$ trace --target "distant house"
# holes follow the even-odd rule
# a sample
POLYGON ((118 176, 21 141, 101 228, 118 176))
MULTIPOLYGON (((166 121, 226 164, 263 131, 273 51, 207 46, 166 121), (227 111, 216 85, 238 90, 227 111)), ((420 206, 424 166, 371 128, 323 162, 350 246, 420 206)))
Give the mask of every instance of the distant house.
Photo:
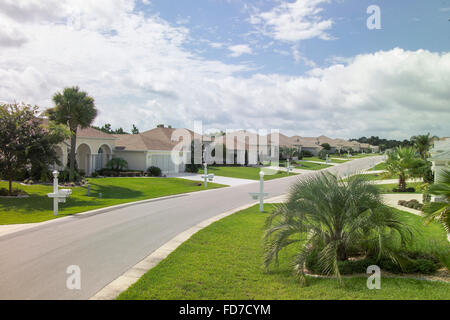
POLYGON ((446 137, 434 142, 434 147, 430 151, 430 157, 428 160, 432 162, 433 166, 432 167, 435 174, 435 180, 439 179, 440 176, 443 170, 447 169, 448 171, 450 168, 450 137, 446 137))

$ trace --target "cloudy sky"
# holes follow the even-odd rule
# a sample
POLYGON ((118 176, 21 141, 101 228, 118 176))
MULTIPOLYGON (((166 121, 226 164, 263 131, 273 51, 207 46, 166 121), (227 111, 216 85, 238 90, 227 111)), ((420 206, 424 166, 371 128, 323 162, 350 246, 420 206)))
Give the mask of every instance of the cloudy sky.
POLYGON ((370 0, 134 0, 1 0, 0 5, 0 102, 21 101, 37 105, 43 109, 52 106, 51 95, 65 87, 77 85, 94 97, 99 113, 95 125, 107 123, 129 130, 134 123, 143 131, 163 122, 177 127, 193 127, 193 121, 203 121, 204 128, 231 129, 280 129, 282 133, 309 136, 324 134, 334 137, 348 138, 373 135, 401 139, 427 132, 441 136, 450 134, 450 0, 370 0), (369 30, 366 25, 368 5, 377 4, 381 10, 381 30, 369 30))

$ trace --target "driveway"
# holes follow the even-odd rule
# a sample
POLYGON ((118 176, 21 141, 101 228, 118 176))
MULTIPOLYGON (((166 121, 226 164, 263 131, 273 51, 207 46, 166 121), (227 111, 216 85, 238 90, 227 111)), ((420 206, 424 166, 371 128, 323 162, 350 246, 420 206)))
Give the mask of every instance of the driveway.
MULTIPOLYGON (((215 175, 213 181, 211 182, 215 183, 230 186, 237 186, 254 183, 258 183, 259 182, 255 180, 227 177, 219 176, 215 175)), ((204 179, 202 178, 202 174, 194 174, 188 175, 184 174, 182 175, 177 175, 173 177, 178 178, 187 179, 189 180, 202 182, 203 184, 204 179)))
MULTIPOLYGON (((245 184, 238 186, 212 190, 170 197, 98 214, 73 215, 69 218, 42 225, 0 237, 0 299, 88 299, 108 284, 151 253, 178 234, 207 219, 224 212, 254 202, 247 193, 257 191, 258 184, 245 184), (68 275, 65 270, 72 265, 79 266, 81 271, 81 290, 69 290, 66 286, 68 275)), ((319 172, 310 173, 272 180, 265 183, 265 190, 271 197, 283 195, 288 192, 290 186, 299 179, 304 179, 319 172)), ((362 171, 370 166, 371 160, 362 159, 325 169, 340 175, 362 171)))

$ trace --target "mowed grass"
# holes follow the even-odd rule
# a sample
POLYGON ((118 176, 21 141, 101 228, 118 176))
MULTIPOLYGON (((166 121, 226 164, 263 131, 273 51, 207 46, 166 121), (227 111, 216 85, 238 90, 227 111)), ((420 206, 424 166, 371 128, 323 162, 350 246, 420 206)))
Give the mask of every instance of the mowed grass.
MULTIPOLYGON (((326 163, 326 160, 321 159, 317 157, 305 157, 301 160, 306 161, 317 161, 321 162, 326 163)), ((330 162, 333 163, 344 163, 349 161, 346 159, 332 159, 334 158, 332 154, 330 157, 330 162)))
MULTIPOLYGON (((117 299, 170 299, 200 299, 223 300, 276 299, 294 300, 299 299, 450 299, 450 284, 446 283, 382 277, 380 290, 369 290, 366 285, 367 277, 344 278, 345 287, 340 287, 335 279, 323 279, 308 277, 308 286, 300 287, 298 280, 293 274, 291 263, 296 250, 293 246, 280 254, 278 267, 272 267, 270 272, 266 273, 263 266, 263 246, 262 239, 264 231, 264 224, 268 214, 261 214, 256 206, 232 215, 213 224, 195 234, 155 267, 145 274, 141 279, 120 295, 117 299)), ((417 241, 421 243, 434 239, 445 241, 445 233, 437 224, 428 229, 422 238, 421 233, 425 229, 420 218, 403 212, 407 221, 412 221, 419 229, 417 241)), ((266 210, 272 210, 273 206, 266 205, 266 210)))
MULTIPOLYGON (((173 178, 112 178, 96 179, 90 178, 89 183, 91 187, 91 196, 87 197, 87 186, 72 188, 72 196, 64 203, 59 204, 60 211, 58 217, 68 216, 77 213, 124 203, 196 191, 204 190, 204 186, 198 186, 199 182, 173 178), (102 193, 102 198, 99 198, 99 193, 102 193)), ((24 186, 14 182, 14 188, 19 188, 27 192, 31 196, 28 198, 0 198, 0 225, 40 222, 57 218, 53 214, 53 200, 47 197, 47 193, 53 192, 53 186, 41 185, 24 186)), ((208 182, 208 190, 225 186, 208 182)), ((7 188, 7 182, 0 180, 0 188, 7 188)))
MULTIPOLYGON (((220 166, 216 167, 212 166, 207 168, 208 174, 213 174, 219 176, 230 177, 235 178, 255 180, 260 180, 259 172, 261 171, 261 168, 255 167, 233 166, 220 166)), ((271 174, 267 174, 263 177, 265 181, 279 178, 287 177, 289 175, 283 171, 268 170, 271 174)), ((203 174, 205 170, 200 170, 199 173, 203 174)), ((291 172, 289 176, 296 175, 291 172)))
POLYGON ((314 170, 312 171, 325 169, 331 167, 331 165, 314 163, 310 162, 302 161, 303 162, 298 161, 296 167, 297 169, 310 170, 314 170))
MULTIPOLYGON (((379 185, 375 185, 381 190, 382 193, 397 193, 392 191, 394 188, 398 188, 398 184, 383 184, 379 185)), ((407 188, 415 188, 415 192, 412 193, 414 193, 419 194, 423 192, 420 187, 423 184, 420 182, 414 182, 410 183, 407 183, 407 188)), ((412 192, 405 192, 401 194, 407 194, 412 192)))
POLYGON ((365 178, 368 180, 372 181, 376 181, 389 179, 397 179, 399 178, 398 175, 391 176, 389 177, 387 176, 383 173, 375 173, 373 174, 362 174, 353 176, 353 177, 360 176, 365 178))
POLYGON ((371 171, 386 170, 386 163, 384 162, 382 162, 378 164, 373 168, 368 171, 371 171))

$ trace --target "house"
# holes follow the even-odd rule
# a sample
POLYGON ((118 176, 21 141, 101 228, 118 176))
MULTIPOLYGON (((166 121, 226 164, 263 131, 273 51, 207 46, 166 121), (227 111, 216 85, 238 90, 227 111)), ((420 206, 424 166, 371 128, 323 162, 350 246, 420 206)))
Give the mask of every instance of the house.
POLYGON ((432 168, 434 172, 435 176, 435 180, 438 180, 444 169, 450 170, 450 137, 444 137, 434 142, 434 147, 430 151, 430 157, 427 159, 433 163, 432 168))
MULTIPOLYGON (((185 165, 187 160, 190 155, 190 147, 178 152, 180 162, 175 162, 172 158, 172 151, 181 145, 185 137, 190 144, 191 139, 202 139, 202 136, 197 134, 187 129, 179 129, 159 127, 142 133, 133 135, 129 134, 117 135, 119 134, 109 134, 93 128, 89 127, 87 128, 78 128, 77 132, 76 153, 76 162, 79 170, 84 172, 88 176, 100 169, 105 168, 109 160, 114 157, 121 158, 127 161, 129 170, 145 171, 151 166, 156 166, 160 168, 164 174, 173 174, 185 171, 185 165)), ((58 169, 63 170, 67 165, 70 152, 70 141, 66 141, 56 146, 56 151, 62 164, 58 169)))
POLYGON ((202 136, 187 129, 179 129, 163 127, 158 127, 138 134, 113 135, 116 139, 116 147, 114 150, 114 156, 124 159, 128 162, 129 169, 142 171, 146 171, 151 166, 159 167, 163 174, 172 174, 184 172, 187 161, 190 160, 190 142, 196 139, 202 141, 202 136), (172 159, 173 151, 179 148, 178 153, 178 159, 172 159), (181 146, 183 141, 188 141, 186 148, 182 150, 181 146))

